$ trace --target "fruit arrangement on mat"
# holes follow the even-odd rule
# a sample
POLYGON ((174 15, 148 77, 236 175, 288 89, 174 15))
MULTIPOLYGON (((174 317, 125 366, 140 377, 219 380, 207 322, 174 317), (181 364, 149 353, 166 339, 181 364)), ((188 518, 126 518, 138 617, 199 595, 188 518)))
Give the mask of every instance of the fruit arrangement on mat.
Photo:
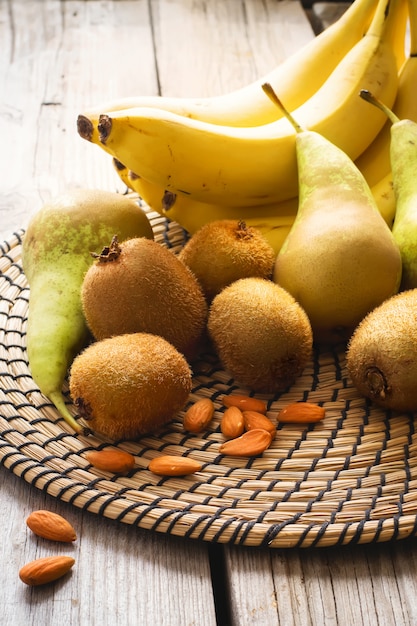
MULTIPOLYGON (((22 263, 30 288, 27 340, 28 363, 35 383, 77 434, 96 432, 111 440, 134 439, 159 428, 184 409, 183 431, 201 432, 213 418, 213 401, 202 398, 189 406, 194 363, 205 350, 215 353, 226 371, 248 391, 225 410, 220 428, 224 439, 220 452, 232 456, 260 456, 277 434, 256 394, 279 394, 293 385, 311 359, 316 344, 344 350, 349 374, 358 392, 378 406, 395 411, 417 411, 415 330, 417 318, 417 181, 417 107, 414 88, 417 77, 417 0, 355 0, 338 21, 263 78, 236 92, 213 98, 134 97, 89 107, 78 116, 77 129, 81 137, 104 150, 131 192, 125 195, 84 189, 65 192, 39 211, 28 225, 22 244, 22 263), (153 228, 138 198, 150 209, 185 229, 188 239, 178 254, 155 241, 153 228), (75 414, 66 402, 62 390, 66 377, 75 414)), ((323 408, 300 398, 279 413, 278 421, 314 423, 324 418, 323 408)), ((198 471, 199 465, 190 459, 159 455, 150 469, 158 474, 175 475, 198 471)), ((107 463, 117 464, 117 451, 107 463)))

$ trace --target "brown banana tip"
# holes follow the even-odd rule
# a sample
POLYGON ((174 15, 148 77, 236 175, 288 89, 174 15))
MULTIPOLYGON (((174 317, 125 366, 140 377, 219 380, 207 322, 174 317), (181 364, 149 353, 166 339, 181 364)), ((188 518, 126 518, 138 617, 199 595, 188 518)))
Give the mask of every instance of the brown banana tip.
POLYGON ((97 127, 99 135, 99 139, 101 143, 105 144, 110 134, 112 126, 112 121, 109 116, 105 114, 101 114, 99 117, 99 121, 97 127))
POLYGON ((168 212, 174 205, 176 201, 177 197, 177 195, 171 191, 165 190, 162 199, 162 207, 163 211, 168 212))
POLYGON ((127 169, 125 165, 118 160, 118 159, 114 157, 113 159, 113 163, 115 167, 118 171, 122 171, 126 169, 127 169))
POLYGON ((79 115, 77 119, 77 130, 79 135, 84 139, 90 141, 92 140, 93 132, 94 129, 93 124, 90 119, 83 115, 79 115))

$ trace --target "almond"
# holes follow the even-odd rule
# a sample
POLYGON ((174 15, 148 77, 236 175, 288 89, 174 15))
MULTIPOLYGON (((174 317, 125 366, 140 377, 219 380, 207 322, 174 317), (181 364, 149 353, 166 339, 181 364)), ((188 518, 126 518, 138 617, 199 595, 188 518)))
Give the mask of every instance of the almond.
POLYGON ((276 431, 276 427, 269 418, 262 414, 258 412, 254 411, 243 411, 244 424, 247 431, 255 429, 262 429, 267 430, 274 438, 276 431))
POLYGON ((287 423, 313 423, 322 420, 325 416, 325 409, 317 404, 306 402, 294 402, 283 408, 279 413, 277 418, 278 422, 287 423))
POLYGON ((89 463, 98 469, 115 473, 125 473, 133 469, 135 462, 134 456, 126 451, 116 449, 106 450, 95 450, 87 452, 85 456, 89 463))
POLYGON ((221 420, 220 427, 222 434, 228 439, 233 439, 240 436, 244 431, 244 417, 242 411, 238 407, 234 406, 230 406, 225 410, 221 420))
POLYGON ((209 398, 203 398, 196 401, 185 413, 183 420, 183 426, 185 430, 194 433, 200 432, 206 428, 210 422, 214 414, 215 407, 213 401, 209 398))
POLYGON ((172 455, 164 455, 155 458, 150 461, 148 468, 152 473, 162 476, 181 476, 193 473, 202 469, 201 463, 189 457, 184 457, 172 455))
POLYGON ((77 538, 76 533, 72 525, 64 518, 58 514, 47 510, 38 510, 31 513, 26 520, 26 524, 35 535, 50 540, 62 542, 73 542, 77 538))
POLYGON ((239 437, 224 442, 220 447, 220 453, 231 456, 257 456, 266 450, 270 445, 272 441, 272 437, 270 433, 263 429, 254 429, 244 433, 239 437))
POLYGON ((224 406, 228 407, 232 406, 236 406, 243 411, 247 410, 256 411, 260 413, 266 413, 267 409, 266 403, 262 400, 249 396, 235 394, 233 395, 227 395, 223 396, 222 401, 224 406))
POLYGON ((26 584, 30 586, 37 586, 52 582, 63 576, 71 569, 75 562, 74 558, 67 556, 50 556, 48 557, 40 558, 30 562, 22 567, 19 572, 20 579, 26 584))

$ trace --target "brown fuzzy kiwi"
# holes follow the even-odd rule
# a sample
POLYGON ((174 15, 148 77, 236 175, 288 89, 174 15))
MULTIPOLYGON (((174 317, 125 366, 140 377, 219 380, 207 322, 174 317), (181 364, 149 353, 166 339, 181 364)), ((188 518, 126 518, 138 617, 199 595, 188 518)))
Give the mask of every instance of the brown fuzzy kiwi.
POLYGON ((161 337, 145 333, 136 333, 109 338, 91 344, 75 358, 71 366, 69 382, 71 396, 80 416, 85 419, 92 430, 113 440, 128 439, 135 439, 144 433, 155 431, 158 427, 171 420, 187 401, 191 388, 191 372, 187 361, 171 344, 161 337))
POLYGON ((381 407, 398 411, 417 411, 417 289, 402 292, 390 298, 367 314, 354 331, 349 343, 346 355, 347 367, 351 380, 360 393, 381 407))
POLYGON ((255 391, 272 393, 283 390, 292 384, 302 372, 311 357, 313 340, 311 326, 307 315, 291 295, 275 283, 266 279, 252 277, 238 280, 227 287, 214 298, 209 311, 208 331, 223 366, 242 384, 255 391))
POLYGON ((119 243, 115 237, 111 244, 98 255, 96 263, 91 266, 85 275, 81 291, 83 310, 88 325, 95 339, 99 340, 115 335, 138 332, 146 332, 163 336, 190 360, 197 351, 199 342, 205 331, 208 310, 206 301, 200 285, 190 270, 177 258, 173 252, 154 241, 144 238, 132 239, 119 243))
POLYGON ((226 286, 243 277, 252 277, 271 278, 275 257, 275 252, 259 230, 253 227, 248 227, 244 221, 230 220, 218 220, 206 224, 191 237, 180 252, 179 257, 192 271, 200 282, 208 302, 226 286))

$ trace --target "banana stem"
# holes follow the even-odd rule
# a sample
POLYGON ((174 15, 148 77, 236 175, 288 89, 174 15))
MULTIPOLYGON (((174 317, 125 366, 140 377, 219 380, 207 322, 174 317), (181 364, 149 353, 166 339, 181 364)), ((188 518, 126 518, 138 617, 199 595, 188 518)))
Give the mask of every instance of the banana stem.
POLYGON ((400 120, 394 112, 381 101, 374 96, 369 90, 362 89, 359 94, 361 98, 375 106, 381 110, 388 118, 392 124, 399 122, 400 120))
POLYGON ((262 83, 262 88, 271 101, 279 107, 281 111, 284 115, 290 122, 298 134, 304 131, 304 130, 285 107, 270 84, 271 83, 262 83))
POLYGON ((97 126, 98 131, 99 135, 99 139, 101 143, 105 144, 111 132, 112 126, 112 121, 110 117, 105 114, 99 115, 99 122, 97 126))
POLYGON ((83 115, 79 115, 77 119, 77 129, 78 133, 82 138, 88 140, 86 141, 91 141, 93 134, 93 125, 91 121, 87 117, 83 115))

